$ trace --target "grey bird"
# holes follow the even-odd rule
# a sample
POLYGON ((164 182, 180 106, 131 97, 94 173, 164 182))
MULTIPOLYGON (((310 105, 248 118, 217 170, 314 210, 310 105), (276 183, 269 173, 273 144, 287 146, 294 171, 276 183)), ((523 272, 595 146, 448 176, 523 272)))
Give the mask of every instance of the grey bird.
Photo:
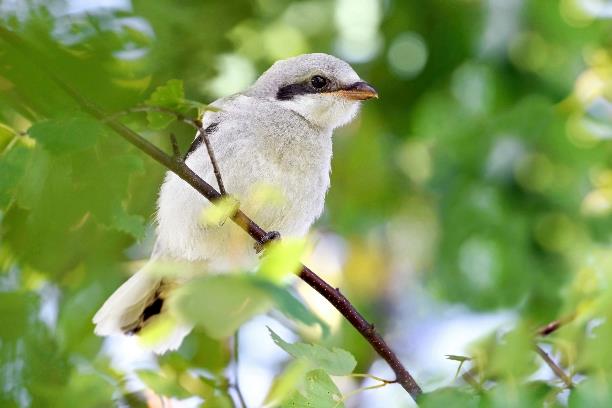
MULTIPOLYGON (((212 105, 218 111, 206 111, 202 120, 217 159, 227 192, 240 203, 240 208, 264 229, 278 231, 283 237, 303 237, 322 212, 330 180, 333 130, 350 122, 357 114, 361 101, 378 97, 376 90, 358 76, 348 63, 331 55, 315 52, 276 62, 246 91, 215 101, 212 105)), ((215 225, 202 223, 202 215, 212 205, 190 186, 173 173, 168 172, 159 193, 157 219, 157 240, 150 261, 115 292, 104 304, 94 317, 95 333, 102 336, 121 333, 136 334, 160 315, 171 313, 165 301, 172 289, 203 271, 216 273, 253 268, 258 258, 245 233, 231 222, 215 225), (186 266, 179 277, 164 277, 154 271, 157 265, 166 261, 179 262, 186 266)), ((216 185, 212 167, 201 137, 198 133, 186 157, 186 164, 208 183, 216 185)), ((151 348, 158 353, 178 348, 193 326, 181 321, 165 339, 151 348)))

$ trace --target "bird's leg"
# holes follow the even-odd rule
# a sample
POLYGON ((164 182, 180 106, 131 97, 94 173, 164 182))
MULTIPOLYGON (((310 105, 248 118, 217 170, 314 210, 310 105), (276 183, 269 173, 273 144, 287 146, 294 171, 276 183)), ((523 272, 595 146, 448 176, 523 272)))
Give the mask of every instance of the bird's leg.
POLYGON ((266 245, 273 241, 280 239, 280 233, 277 231, 268 231, 260 241, 254 244, 254 246, 256 253, 258 253, 262 252, 266 245))

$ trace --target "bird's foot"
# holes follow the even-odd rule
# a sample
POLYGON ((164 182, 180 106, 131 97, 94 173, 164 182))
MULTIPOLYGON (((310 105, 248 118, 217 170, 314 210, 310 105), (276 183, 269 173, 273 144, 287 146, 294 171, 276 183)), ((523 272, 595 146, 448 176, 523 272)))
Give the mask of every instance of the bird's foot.
POLYGON ((272 241, 278 240, 281 237, 279 232, 277 231, 268 231, 262 239, 262 240, 254 244, 254 246, 256 253, 258 253, 262 252, 266 245, 267 245, 272 241))

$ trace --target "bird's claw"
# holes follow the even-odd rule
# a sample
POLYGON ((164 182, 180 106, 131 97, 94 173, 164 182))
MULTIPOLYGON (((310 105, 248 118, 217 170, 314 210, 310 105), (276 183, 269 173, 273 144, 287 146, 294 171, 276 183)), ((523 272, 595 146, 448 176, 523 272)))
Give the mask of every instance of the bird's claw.
POLYGON ((277 231, 268 231, 264 236, 261 241, 255 243, 254 246, 256 253, 258 253, 262 252, 266 245, 273 241, 280 239, 280 233, 277 231))

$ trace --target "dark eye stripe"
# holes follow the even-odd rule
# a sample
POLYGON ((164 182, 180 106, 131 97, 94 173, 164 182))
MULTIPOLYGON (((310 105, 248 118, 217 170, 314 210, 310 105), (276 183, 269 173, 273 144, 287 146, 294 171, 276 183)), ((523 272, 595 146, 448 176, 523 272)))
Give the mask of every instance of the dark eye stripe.
POLYGON ((333 83, 328 82, 328 86, 318 89, 314 88, 310 83, 310 79, 307 82, 297 83, 286 85, 281 87, 277 92, 276 98, 279 100, 290 100, 297 95, 312 94, 330 92, 337 90, 333 83))
POLYGON ((313 92, 310 87, 306 84, 302 83, 298 83, 294 84, 286 85, 280 88, 277 92, 276 98, 279 100, 291 100, 294 96, 299 95, 308 94, 313 92))

